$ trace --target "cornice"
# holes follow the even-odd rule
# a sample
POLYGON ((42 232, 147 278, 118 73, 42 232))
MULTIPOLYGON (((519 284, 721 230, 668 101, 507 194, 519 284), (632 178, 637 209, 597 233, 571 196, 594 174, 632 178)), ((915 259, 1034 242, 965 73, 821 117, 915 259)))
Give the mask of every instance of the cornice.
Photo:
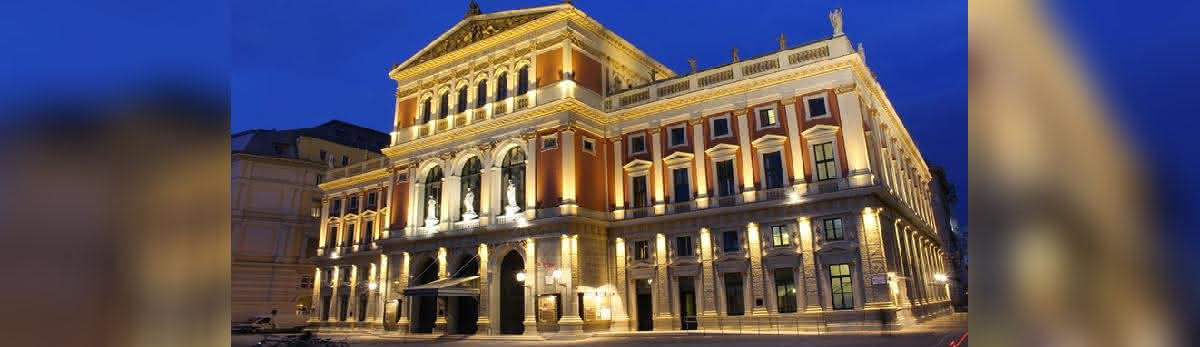
POLYGON ((388 175, 388 168, 380 168, 364 173, 348 177, 341 178, 317 185, 323 191, 329 191, 370 181, 380 179, 386 180, 388 175))

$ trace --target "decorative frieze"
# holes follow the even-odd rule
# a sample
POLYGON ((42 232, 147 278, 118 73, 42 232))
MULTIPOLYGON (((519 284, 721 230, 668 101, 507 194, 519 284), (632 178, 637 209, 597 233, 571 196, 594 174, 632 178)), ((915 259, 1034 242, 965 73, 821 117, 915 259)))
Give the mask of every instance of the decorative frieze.
POLYGON ((805 50, 788 55, 789 64, 793 64, 792 65, 819 59, 824 58, 829 56, 829 46, 823 46, 821 47, 805 50))
POLYGON ((689 90, 691 81, 689 80, 685 80, 675 83, 665 86, 657 88, 657 95, 661 97, 689 90))
POLYGON ((747 76, 779 68, 778 60, 774 59, 770 59, 747 65, 742 67, 743 72, 743 76, 747 76))
POLYGON ((623 107, 632 104, 644 101, 650 99, 649 90, 648 89, 639 92, 619 97, 619 105, 623 107))
POLYGON ((699 78, 697 84, 702 88, 714 84, 730 80, 734 78, 733 70, 729 69, 716 72, 699 78))

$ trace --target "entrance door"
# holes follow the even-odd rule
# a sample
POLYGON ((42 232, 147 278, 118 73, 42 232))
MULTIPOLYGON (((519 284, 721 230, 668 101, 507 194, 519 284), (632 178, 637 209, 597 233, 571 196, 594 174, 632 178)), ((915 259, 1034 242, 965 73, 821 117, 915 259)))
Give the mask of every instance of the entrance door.
POLYGON ((339 296, 339 301, 340 306, 339 319, 341 321, 346 321, 347 319, 349 304, 349 294, 344 294, 339 296))
POLYGON ((500 302, 500 329, 502 334, 520 334, 524 333, 525 299, 524 283, 517 280, 517 273, 523 273, 524 267, 524 259, 515 251, 511 251, 502 258, 499 286, 500 302))
POLYGON ((681 330, 695 330, 698 325, 696 311, 694 283, 694 277, 685 277, 678 277, 679 296, 680 300, 681 330))
POLYGON ((649 281, 645 279, 641 279, 635 281, 636 291, 636 297, 637 325, 639 331, 648 331, 653 329, 652 312, 652 296, 649 281))
POLYGON ((357 316, 357 320, 361 322, 366 320, 367 307, 368 303, 368 296, 364 294, 359 296, 357 316))
POLYGON ((472 334, 476 333, 478 316, 478 300, 474 297, 463 296, 454 298, 457 302, 457 307, 456 318, 457 326, 454 333, 461 334, 472 334))
MULTIPOLYGON (((437 297, 433 296, 420 296, 412 297, 411 301, 413 306, 411 313, 413 316, 411 320, 412 324, 411 331, 415 333, 432 333, 437 313, 437 297)), ((413 285, 423 285, 435 281, 438 277, 438 263, 431 258, 424 267, 418 267, 419 271, 419 276, 413 285)))
POLYGON ((331 302, 331 296, 322 296, 321 301, 321 306, 322 312, 321 317, 321 321, 328 321, 330 316, 331 302))

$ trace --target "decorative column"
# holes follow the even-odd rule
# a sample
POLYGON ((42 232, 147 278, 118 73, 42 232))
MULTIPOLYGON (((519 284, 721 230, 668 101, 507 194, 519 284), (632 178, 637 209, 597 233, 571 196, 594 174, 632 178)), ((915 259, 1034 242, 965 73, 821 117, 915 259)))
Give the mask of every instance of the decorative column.
POLYGON ((715 302, 714 280, 713 249, 713 243, 711 237, 711 232, 709 228, 700 228, 700 236, 701 280, 702 306, 699 311, 700 315, 698 324, 700 329, 708 329, 713 320, 717 315, 717 308, 715 302))
POLYGON ((410 310, 412 305, 408 302, 409 298, 402 296, 403 292, 407 287, 409 282, 410 262, 410 254, 407 252, 402 252, 397 275, 396 280, 390 284, 395 286, 392 291, 401 301, 398 307, 397 331, 404 333, 409 332, 410 320, 409 321, 410 310))
POLYGON ((749 128, 751 123, 748 120, 748 112, 744 109, 737 109, 733 113, 738 125, 738 136, 740 147, 740 156, 741 167, 740 172, 742 180, 742 196, 744 202, 750 202, 755 201, 756 191, 754 187, 755 170, 753 164, 753 148, 750 142, 749 128))
POLYGON ((804 158, 805 151, 801 144, 801 138, 799 134, 801 125, 797 120, 796 105, 796 99, 783 100, 785 116, 787 123, 787 134, 792 155, 792 157, 787 159, 791 166, 791 171, 793 178, 794 185, 799 186, 795 191, 802 192, 807 191, 803 187, 807 180, 807 176, 804 173, 804 163, 806 162, 804 158))
POLYGON ((614 251, 615 257, 614 262, 616 269, 615 274, 614 284, 617 294, 612 300, 609 306, 613 308, 611 330, 616 331, 628 331, 630 328, 630 320, 628 314, 628 307, 627 303, 633 302, 630 296, 627 295, 628 281, 626 277, 626 255, 625 240, 619 237, 615 239, 614 251))
POLYGON ((461 176, 457 175, 453 175, 443 178, 442 191, 443 199, 440 207, 444 207, 444 212, 439 217, 441 221, 447 223, 451 226, 456 222, 461 221, 460 210, 462 197, 461 186, 461 176))
POLYGON ((706 208, 708 199, 707 176, 706 177, 707 165, 705 161, 706 156, 704 151, 706 148, 706 136, 703 125, 705 121, 703 118, 693 119, 688 121, 693 133, 693 146, 695 181, 695 186, 696 198, 699 208, 706 208))
POLYGON ((525 300, 525 316, 523 321, 524 331, 523 335, 534 336, 538 335, 538 331, 536 319, 536 307, 535 303, 536 297, 536 282, 539 277, 536 265, 535 241, 531 238, 528 238, 525 245, 526 249, 525 265, 526 279, 524 286, 526 291, 525 300))
POLYGON ((848 179, 851 186, 859 186, 871 183, 871 173, 863 125, 863 117, 855 84, 851 84, 838 87, 835 90, 840 113, 842 129, 842 143, 847 157, 845 161, 849 172, 848 179), (867 175, 862 177, 854 177, 860 175, 867 175))
POLYGON ((752 291, 753 304, 751 314, 754 315, 765 315, 769 314, 765 303, 764 292, 764 282, 762 255, 762 241, 760 236, 758 223, 747 223, 747 251, 750 256, 751 291, 752 291))
POLYGON ((666 248, 666 239, 664 234, 658 233, 656 236, 656 251, 655 255, 656 273, 652 289, 654 292, 654 308, 657 313, 653 320, 654 330, 675 330, 673 323, 673 318, 669 297, 669 283, 667 271, 667 266, 668 256, 666 248))
POLYGON ((384 254, 380 254, 379 267, 376 273, 377 293, 376 304, 379 309, 374 323, 382 327, 386 322, 387 305, 390 296, 391 284, 388 280, 390 271, 389 270, 390 265, 388 255, 384 254))
POLYGON ((880 208, 868 207, 863 209, 861 216, 861 230, 858 238, 861 258, 862 272, 868 285, 864 300, 865 308, 878 308, 894 306, 890 298, 890 289, 887 283, 886 251, 883 245, 881 226, 879 216, 880 208))
MULTIPOLYGON (((613 189, 614 195, 614 205, 616 211, 621 211, 625 208, 624 203, 624 185, 623 181, 624 175, 623 161, 622 156, 624 152, 621 137, 617 137, 613 142, 613 156, 614 162, 613 169, 614 185, 613 189)), ((617 215, 620 217, 623 215, 617 215)))
POLYGON ((563 278, 555 280, 557 285, 561 285, 562 289, 561 295, 564 312, 561 319, 559 320, 560 332, 565 333, 581 333, 583 322, 579 316, 578 306, 575 297, 575 288, 577 276, 575 266, 576 261, 575 252, 575 241, 578 235, 570 236, 564 234, 561 238, 561 246, 559 271, 563 278), (557 282, 566 282, 561 284, 557 282))
POLYGON ((524 185, 525 190, 526 208, 525 210, 526 218, 531 220, 536 217, 537 201, 536 190, 537 174, 537 160, 538 148, 537 144, 538 136, 536 131, 532 131, 524 135, 527 144, 526 149, 526 179, 524 185))
POLYGON ((348 289, 349 291, 347 299, 348 302, 346 306, 347 313, 345 311, 346 318, 345 322, 348 327, 351 323, 356 321, 358 307, 356 299, 358 294, 357 282, 359 281, 358 274, 358 265, 350 265, 349 270, 350 272, 349 277, 350 283, 348 289))
POLYGON ((321 201, 321 209, 318 233, 318 249, 317 256, 323 256, 328 254, 333 250, 327 247, 328 243, 327 237, 334 237, 328 235, 328 225, 330 204, 330 200, 326 198, 321 201))
POLYGON ((490 288, 489 263, 489 255, 487 243, 481 243, 478 247, 477 251, 479 268, 479 284, 480 292, 478 306, 477 331, 485 335, 492 335, 490 321, 490 308, 489 304, 490 298, 490 294, 488 288, 490 288))
POLYGON ((561 190, 563 198, 562 205, 559 212, 563 215, 574 215, 576 210, 577 198, 576 166, 575 159, 575 126, 572 124, 568 124, 561 133, 562 135, 562 142, 560 148, 560 152, 562 156, 562 169, 561 190))
POLYGON ((321 273, 322 271, 320 267, 316 267, 314 273, 311 307, 310 306, 311 312, 308 318, 308 322, 310 323, 319 321, 321 310, 324 309, 320 303, 320 293, 322 286, 327 284, 321 281, 321 273))
POLYGON ((797 230, 800 236, 800 240, 799 244, 801 255, 804 280, 803 288, 805 295, 803 296, 804 304, 804 312, 815 312, 823 310, 818 295, 818 284, 814 248, 814 242, 813 231, 808 217, 801 217, 797 219, 797 230))
POLYGON ((337 321, 339 310, 338 296, 340 285, 340 274, 343 268, 335 265, 332 269, 330 284, 331 286, 330 304, 328 310, 328 321, 337 321))
MULTIPOLYGON (((436 318, 432 333, 436 335, 444 335, 449 333, 447 328, 448 324, 446 313, 446 305, 447 307, 446 297, 438 296, 436 299, 436 318)), ((446 261, 447 255, 447 251, 445 247, 439 247, 437 250, 436 256, 438 264, 438 280, 442 280, 448 278, 447 266, 446 261)))
POLYGON ((505 191, 505 182, 501 182, 502 177, 501 170, 495 161, 492 166, 484 171, 488 173, 486 177, 487 181, 486 185, 489 189, 483 194, 489 198, 485 204, 480 204, 488 209, 483 215, 489 216, 488 221, 492 223, 498 223, 498 216, 504 215, 503 208, 504 200, 503 195, 505 191))
POLYGON ((665 203, 664 182, 662 162, 663 153, 661 141, 661 127, 656 126, 648 130, 651 136, 651 144, 653 165, 650 174, 653 180, 654 210, 656 215, 660 215, 666 212, 665 203))

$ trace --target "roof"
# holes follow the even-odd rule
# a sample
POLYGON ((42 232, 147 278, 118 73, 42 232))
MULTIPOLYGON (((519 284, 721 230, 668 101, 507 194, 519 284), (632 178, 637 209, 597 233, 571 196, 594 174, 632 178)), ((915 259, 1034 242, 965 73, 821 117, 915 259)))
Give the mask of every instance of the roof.
POLYGON ((289 158, 298 158, 297 147, 297 140, 300 136, 321 139, 349 147, 362 149, 378 153, 387 145, 390 139, 389 135, 379 131, 363 127, 339 120, 331 120, 314 127, 279 130, 271 129, 251 129, 232 134, 232 151, 236 153, 242 153, 289 158))

